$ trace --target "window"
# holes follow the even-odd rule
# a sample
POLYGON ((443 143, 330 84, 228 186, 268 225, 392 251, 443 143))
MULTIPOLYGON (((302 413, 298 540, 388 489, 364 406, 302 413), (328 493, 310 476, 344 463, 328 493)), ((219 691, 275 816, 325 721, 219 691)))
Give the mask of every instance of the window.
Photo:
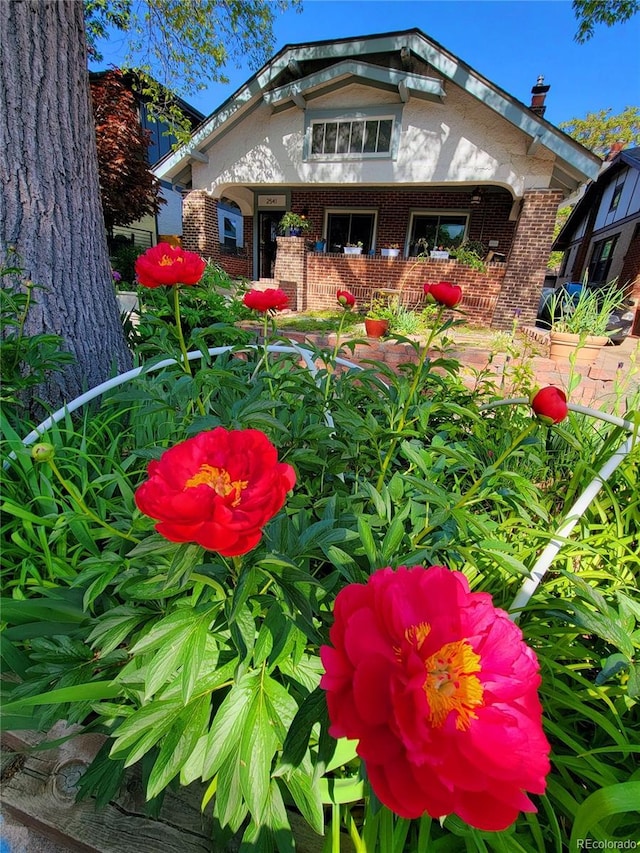
POLYGON ((390 153, 393 127, 393 118, 378 119, 327 121, 313 121, 311 125, 311 156, 332 155, 377 155, 390 153))
POLYGON ((378 105, 373 104, 359 108, 339 109, 306 109, 304 118, 305 128, 303 154, 304 160, 333 160, 393 159, 397 156, 401 135, 403 106, 390 104, 378 105))
POLYGON ((357 211, 336 210, 327 212, 327 225, 326 232, 328 240, 327 252, 341 252, 345 245, 363 243, 363 254, 367 254, 373 246, 373 236, 375 232, 376 213, 372 211, 357 211))
POLYGON ((217 208, 218 218, 219 240, 220 245, 225 247, 234 249, 243 247, 243 217, 236 203, 226 199, 223 201, 219 202, 217 208))
POLYGON ((615 187, 609 209, 609 212, 615 212, 618 206, 622 195, 623 187, 623 183, 620 183, 615 187))
POLYGON ((599 241, 594 244, 591 259, 589 266, 589 283, 596 283, 606 282, 608 275, 619 234, 603 240, 599 241))
POLYGON ((467 216, 459 214, 439 213, 414 213, 411 221, 409 247, 408 255, 413 256, 441 248, 445 250, 457 247, 464 241, 467 225, 467 216))

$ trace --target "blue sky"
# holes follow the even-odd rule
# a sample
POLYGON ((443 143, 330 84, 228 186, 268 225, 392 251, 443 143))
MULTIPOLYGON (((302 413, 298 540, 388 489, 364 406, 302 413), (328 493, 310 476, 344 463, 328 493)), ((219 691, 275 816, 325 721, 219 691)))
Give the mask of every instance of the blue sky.
MULTIPOLYGON (((640 14, 626 23, 610 27, 598 26, 592 39, 583 46, 573 41, 577 27, 570 0, 304 0, 302 13, 290 11, 278 16, 275 27, 275 53, 283 45, 417 28, 519 100, 529 104, 531 88, 541 73, 550 86, 545 117, 554 124, 607 108, 618 114, 626 107, 640 105, 640 14)), ((228 85, 214 84, 196 95, 182 93, 184 98, 206 115, 212 112, 251 76, 254 70, 246 64, 227 66, 228 85)), ((99 44, 105 60, 95 68, 117 65, 123 54, 122 35, 117 33, 110 42, 99 44)))

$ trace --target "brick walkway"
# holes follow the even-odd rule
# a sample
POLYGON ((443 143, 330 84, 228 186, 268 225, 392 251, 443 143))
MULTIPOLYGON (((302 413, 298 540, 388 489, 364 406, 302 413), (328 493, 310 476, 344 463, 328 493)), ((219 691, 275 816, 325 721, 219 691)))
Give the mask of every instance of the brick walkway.
MULTIPOLYGON (((543 386, 552 385, 563 388, 571 401, 623 415, 634 395, 640 394, 640 339, 629 337, 620 345, 604 347, 593 365, 572 367, 568 362, 561 363, 548 358, 548 343, 546 333, 539 329, 521 329, 529 343, 523 343, 521 352, 511 355, 492 351, 493 332, 487 332, 487 342, 483 344, 481 335, 473 342, 455 342, 449 354, 460 361, 462 379, 468 387, 474 387, 482 376, 492 379, 504 392, 504 396, 523 396, 523 384, 543 386)), ((349 350, 343 351, 342 356, 358 364, 365 359, 375 359, 395 368, 414 359, 414 351, 409 345, 388 340, 369 339, 367 344, 356 344, 352 355, 349 350)), ((307 341, 318 346, 332 348, 335 344, 335 335, 295 332, 283 329, 281 334, 296 342, 307 341)))

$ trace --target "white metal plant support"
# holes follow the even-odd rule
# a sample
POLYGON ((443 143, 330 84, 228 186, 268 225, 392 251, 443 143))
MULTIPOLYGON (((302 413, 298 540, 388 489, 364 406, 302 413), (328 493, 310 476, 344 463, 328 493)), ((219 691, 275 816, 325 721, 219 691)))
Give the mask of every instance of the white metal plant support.
MULTIPOLYGON (((620 427, 630 434, 599 470, 565 516, 533 567, 529 578, 525 579, 509 609, 512 620, 516 621, 541 582, 555 557, 604 484, 612 475, 637 442, 639 426, 620 417, 576 404, 568 404, 569 410, 589 416, 620 427)), ((164 367, 179 363, 179 359, 167 358, 148 367, 143 365, 119 375, 93 388, 59 409, 43 421, 23 439, 23 444, 27 446, 38 440, 50 427, 72 412, 105 393, 143 374, 154 372, 164 367)), ((295 354, 299 356, 314 379, 319 371, 311 351, 293 343, 289 345, 268 345, 267 352, 295 354)), ((492 402, 480 407, 481 412, 506 405, 530 405, 527 398, 514 398, 492 402)), ((208 348, 208 354, 212 356, 241 351, 237 347, 230 345, 208 348)), ((348 369, 363 370, 360 365, 338 357, 335 362, 348 369)), ((187 354, 189 362, 203 357, 202 351, 192 351, 187 354)), ((333 427, 335 422, 328 411, 325 416, 328 427, 333 427)), ((241 349, 264 349, 254 344, 241 349)))

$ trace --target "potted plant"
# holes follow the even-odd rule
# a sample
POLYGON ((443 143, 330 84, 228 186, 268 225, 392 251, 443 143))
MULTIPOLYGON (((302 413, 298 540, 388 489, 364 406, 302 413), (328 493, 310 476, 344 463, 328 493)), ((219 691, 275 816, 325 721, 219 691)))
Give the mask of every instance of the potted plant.
POLYGON ((356 243, 346 243, 343 248, 343 253, 347 254, 361 255, 363 247, 363 243, 361 241, 356 243))
POLYGON ((400 252, 400 245, 395 243, 381 249, 381 257, 390 257, 394 258, 399 256, 400 252))
POLYGON ((279 223, 280 230, 288 236, 300 236, 309 229, 309 221, 305 216, 289 211, 284 214, 279 223))
POLYGON ((364 321, 367 336, 374 338, 380 338, 388 333, 391 321, 395 318, 394 308, 390 305, 388 301, 380 298, 372 299, 366 313, 364 321))
POLYGON ((324 252, 326 245, 326 238, 322 237, 322 238, 317 237, 314 242, 314 247, 316 252, 324 252))
POLYGON ((603 347, 609 343, 609 334, 616 330, 608 329, 611 313, 624 304, 626 296, 624 289, 619 288, 616 279, 603 287, 589 288, 585 281, 580 288, 571 292, 567 289, 561 289, 552 295, 549 306, 550 318, 550 358, 557 360, 575 357, 575 364, 587 364, 592 362, 603 347))

